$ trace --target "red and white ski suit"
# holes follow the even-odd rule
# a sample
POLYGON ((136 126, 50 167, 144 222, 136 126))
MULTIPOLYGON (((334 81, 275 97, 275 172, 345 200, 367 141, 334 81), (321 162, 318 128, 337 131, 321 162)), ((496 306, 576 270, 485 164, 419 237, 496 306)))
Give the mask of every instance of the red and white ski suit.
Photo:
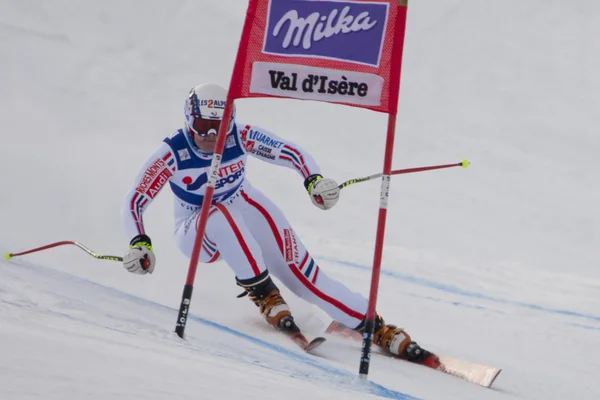
MULTIPOLYGON (((320 307, 334 319, 350 327, 356 327, 365 316, 368 301, 362 296, 349 290, 344 284, 327 276, 307 250, 279 208, 245 179, 246 157, 250 154, 264 161, 293 168, 305 179, 310 175, 320 173, 318 165, 309 155, 297 146, 263 129, 247 125, 233 124, 227 137, 214 194, 200 253, 200 262, 211 263, 223 259, 240 280, 252 279, 266 269, 296 295, 320 307)), ((126 198, 122 215, 126 233, 130 238, 145 232, 142 216, 145 209, 168 182, 174 194, 175 220, 175 235, 179 249, 190 258, 196 235, 197 221, 206 189, 212 156, 199 150, 186 130, 181 129, 165 140, 145 164, 136 179, 134 187, 126 198)))

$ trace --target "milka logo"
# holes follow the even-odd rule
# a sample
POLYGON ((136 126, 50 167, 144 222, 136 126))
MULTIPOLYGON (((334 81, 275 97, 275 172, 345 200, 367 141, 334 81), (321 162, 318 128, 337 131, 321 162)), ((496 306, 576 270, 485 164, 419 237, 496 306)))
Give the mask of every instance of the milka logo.
POLYGON ((318 12, 314 12, 306 18, 299 17, 297 10, 289 10, 276 24, 273 31, 273 35, 277 37, 288 21, 289 23, 288 29, 282 44, 282 47, 287 49, 293 41, 293 46, 299 46, 301 41, 303 49, 311 49, 313 41, 316 42, 341 34, 345 34, 355 32, 367 31, 377 25, 378 21, 371 21, 370 13, 366 11, 359 13, 356 17, 349 15, 351 10, 351 6, 345 6, 339 14, 337 9, 332 9, 328 15, 322 15, 318 12))
POLYGON ((269 5, 263 53, 292 57, 304 57, 332 59, 378 67, 383 47, 388 19, 389 3, 384 2, 332 1, 307 1, 269 0, 269 5))

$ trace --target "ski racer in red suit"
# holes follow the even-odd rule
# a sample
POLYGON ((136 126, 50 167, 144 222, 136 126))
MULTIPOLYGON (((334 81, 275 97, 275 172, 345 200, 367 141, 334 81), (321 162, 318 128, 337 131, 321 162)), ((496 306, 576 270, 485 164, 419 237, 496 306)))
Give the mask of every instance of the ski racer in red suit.
MULTIPOLYGON (((307 250, 280 209, 245 179, 246 160, 249 154, 269 163, 295 169, 301 177, 312 203, 322 210, 328 210, 336 204, 339 198, 338 184, 334 180, 323 177, 319 167, 310 155, 296 145, 261 128, 235 122, 235 107, 229 124, 225 146, 201 248, 200 262, 208 264, 223 259, 235 275, 236 282, 259 308, 266 321, 277 329, 289 332, 299 332, 288 306, 270 275, 274 276, 294 294, 319 307, 335 320, 359 332, 364 330, 367 300, 326 274, 307 250)), ((185 104, 185 126, 164 140, 143 166, 126 198, 122 214, 126 234, 131 238, 129 251, 124 256, 123 264, 127 271, 137 274, 152 273, 156 265, 150 237, 146 233, 142 217, 144 211, 165 185, 169 185, 174 195, 175 238, 179 248, 187 257, 191 257, 196 231, 197 221, 205 193, 219 126, 222 122, 227 93, 225 89, 215 84, 208 83, 197 86, 190 91, 185 104)), ((381 317, 377 316, 373 342, 392 354, 414 362, 421 362, 431 354, 417 345, 403 329, 385 323, 381 317)))

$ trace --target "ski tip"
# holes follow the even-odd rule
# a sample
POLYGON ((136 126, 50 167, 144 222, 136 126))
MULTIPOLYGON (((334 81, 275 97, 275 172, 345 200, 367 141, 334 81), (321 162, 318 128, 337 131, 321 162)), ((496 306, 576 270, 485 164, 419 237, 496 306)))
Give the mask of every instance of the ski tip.
POLYGON ((497 369, 497 371, 489 381, 489 383, 485 386, 488 388, 490 388, 495 381, 498 376, 502 371, 502 369, 497 369))
POLYGON ((8 252, 7 252, 5 253, 4 254, 4 259, 8 261, 12 258, 12 253, 8 252))

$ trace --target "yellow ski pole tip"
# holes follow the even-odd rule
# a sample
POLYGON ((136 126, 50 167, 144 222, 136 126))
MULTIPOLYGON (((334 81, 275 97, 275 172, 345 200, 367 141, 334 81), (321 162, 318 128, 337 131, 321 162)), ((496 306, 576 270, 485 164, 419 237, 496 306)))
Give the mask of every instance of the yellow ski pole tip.
POLYGON ((11 253, 10 252, 6 252, 4 255, 4 257, 7 261, 11 259, 12 257, 11 253))
POLYGON ((461 163, 463 168, 468 168, 470 164, 471 163, 467 160, 462 160, 461 163))

